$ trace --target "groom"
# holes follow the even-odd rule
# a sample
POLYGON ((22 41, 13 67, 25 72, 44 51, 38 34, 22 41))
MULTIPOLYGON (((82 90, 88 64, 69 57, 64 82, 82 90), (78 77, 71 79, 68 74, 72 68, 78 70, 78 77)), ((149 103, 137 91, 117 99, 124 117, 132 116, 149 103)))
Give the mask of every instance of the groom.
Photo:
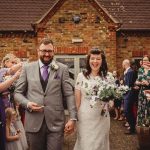
POLYGON ((55 49, 51 40, 47 39, 43 39, 39 45, 39 47, 37 51, 38 53, 39 60, 35 62, 31 63, 23 67, 22 73, 17 83, 14 96, 17 101, 22 105, 26 107, 27 109, 25 116, 25 128, 29 142, 30 150, 62 150, 63 145, 63 136, 64 130, 67 134, 73 132, 75 124, 77 117, 77 113, 75 105, 74 96, 71 84, 69 82, 69 74, 67 66, 64 65, 53 60, 54 54, 55 49), (63 104, 63 98, 61 97, 65 97, 67 104, 70 116, 69 121, 65 124, 65 118, 63 104))

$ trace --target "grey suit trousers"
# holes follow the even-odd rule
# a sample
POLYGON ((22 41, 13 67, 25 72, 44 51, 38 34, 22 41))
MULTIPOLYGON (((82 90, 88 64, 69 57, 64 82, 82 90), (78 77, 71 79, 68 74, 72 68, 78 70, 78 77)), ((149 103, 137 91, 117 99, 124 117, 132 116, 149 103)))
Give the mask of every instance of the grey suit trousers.
POLYGON ((29 145, 29 150, 62 150, 63 148, 63 131, 55 132, 49 131, 49 130, 46 124, 45 119, 44 120, 40 129, 39 132, 33 133, 34 132, 30 133, 32 132, 27 132, 27 138, 29 145))

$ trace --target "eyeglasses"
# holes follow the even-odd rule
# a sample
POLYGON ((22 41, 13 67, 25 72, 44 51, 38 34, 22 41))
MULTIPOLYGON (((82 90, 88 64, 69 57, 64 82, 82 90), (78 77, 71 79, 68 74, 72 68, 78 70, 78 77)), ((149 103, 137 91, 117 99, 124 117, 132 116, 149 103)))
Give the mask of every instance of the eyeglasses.
POLYGON ((53 50, 47 50, 43 49, 45 50, 38 50, 44 54, 48 53, 49 54, 53 53, 55 51, 53 50))

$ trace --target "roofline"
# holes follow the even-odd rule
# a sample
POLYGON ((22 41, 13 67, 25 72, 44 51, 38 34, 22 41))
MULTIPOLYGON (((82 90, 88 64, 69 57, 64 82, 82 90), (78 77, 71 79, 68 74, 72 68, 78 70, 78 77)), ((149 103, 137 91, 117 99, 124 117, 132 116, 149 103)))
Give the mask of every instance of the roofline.
MULTIPOLYGON (((18 33, 31 33, 35 34, 36 32, 32 30, 0 30, 0 33, 15 33, 13 32, 18 33)), ((135 29, 131 28, 118 28, 120 29, 116 30, 117 32, 124 31, 150 31, 150 28, 133 28, 135 29)))
MULTIPOLYGON (((150 31, 150 28, 119 28, 117 31, 119 32, 120 31, 150 31)), ((12 32, 18 32, 31 33, 35 33, 35 31, 33 30, 0 30, 0 33, 4 33, 9 32, 7 33, 12 32)))
POLYGON ((58 3, 62 1, 63 3, 63 0, 59 0, 45 13, 37 22, 36 20, 35 24, 40 24, 44 19, 52 10, 53 8, 57 7, 58 3))
MULTIPOLYGON (((44 15, 37 21, 34 23, 32 23, 36 25, 41 23, 44 19, 45 17, 46 19, 46 17, 56 6, 56 9, 58 4, 58 7, 60 3, 61 4, 66 0, 58 0, 44 15)), ((97 0, 93 0, 100 9, 109 17, 111 21, 117 24, 120 23, 119 20, 115 19, 112 15, 110 15, 108 11, 99 4, 97 0)))
POLYGON ((102 9, 103 12, 104 10, 104 14, 105 12, 107 16, 115 23, 120 23, 119 20, 115 19, 112 15, 110 15, 108 11, 101 5, 99 3, 97 0, 94 0, 98 6, 102 9))

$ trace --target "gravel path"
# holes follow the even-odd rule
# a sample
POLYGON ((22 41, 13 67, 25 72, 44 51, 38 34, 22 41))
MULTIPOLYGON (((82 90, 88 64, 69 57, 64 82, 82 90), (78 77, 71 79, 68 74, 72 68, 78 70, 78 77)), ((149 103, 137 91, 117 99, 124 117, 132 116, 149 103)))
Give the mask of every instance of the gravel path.
MULTIPOLYGON (((110 150, 137 150, 138 144, 137 136, 136 134, 134 135, 125 135, 124 133, 126 130, 124 126, 123 128, 123 122, 121 121, 116 121, 111 118, 111 122, 110 137, 110 150)), ((65 136, 64 149, 65 150, 73 150, 73 148, 76 138, 76 133, 73 134, 68 136, 65 136)))

